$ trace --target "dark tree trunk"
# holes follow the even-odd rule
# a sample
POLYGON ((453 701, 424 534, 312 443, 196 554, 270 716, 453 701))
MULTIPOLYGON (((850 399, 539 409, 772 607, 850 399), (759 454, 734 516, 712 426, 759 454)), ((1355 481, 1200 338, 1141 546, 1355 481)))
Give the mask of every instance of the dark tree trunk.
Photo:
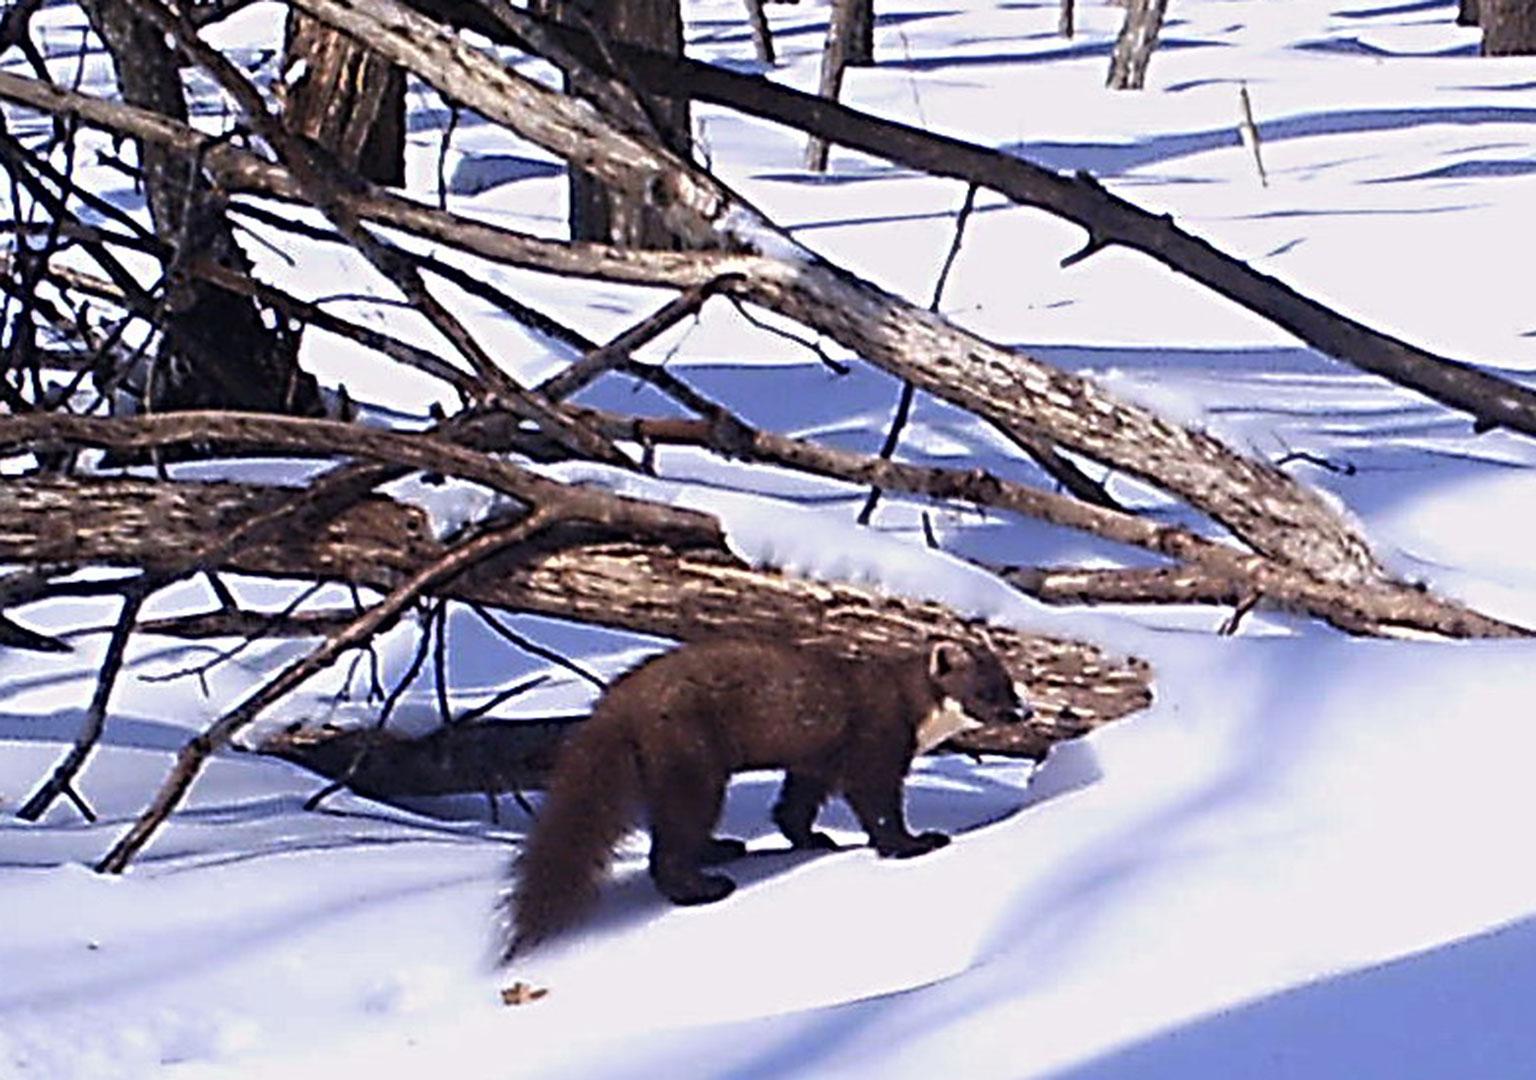
POLYGON ((851 0, 851 26, 847 46, 846 63, 850 66, 873 66, 875 62, 874 57, 874 29, 875 21, 873 0, 851 0))
POLYGON ((1457 19, 1458 25, 1467 26, 1475 26, 1479 24, 1479 0, 1459 0, 1457 19))
POLYGON ((360 46, 343 34, 301 14, 291 13, 288 19, 284 71, 301 71, 287 87, 283 121, 290 130, 309 137, 334 154, 342 164, 374 183, 396 186, 404 183, 405 81, 402 70, 360 46))
MULTIPOLYGON (((600 39, 642 46, 674 57, 683 55, 683 34, 680 0, 536 0, 535 8, 560 21, 591 32, 600 39)), ((677 248, 681 243, 674 232, 645 200, 614 193, 584 171, 572 167, 569 173, 571 238, 643 248, 677 248)), ((644 107, 661 140, 674 152, 688 158, 691 148, 691 124, 688 97, 643 95, 644 107)), ((567 78, 568 91, 586 97, 580 79, 567 78)))
MULTIPOLYGON (((248 298, 173 273, 166 300, 165 335, 155 358, 126 380, 127 388, 140 394, 143 407, 156 412, 211 407, 316 415, 323 412, 317 384, 296 366, 297 336, 283 327, 273 330, 264 325, 262 313, 248 298)), ((220 198, 184 159, 142 142, 139 147, 150 211, 157 233, 182 257, 200 256, 244 272, 250 263, 235 241, 220 198)), ((87 15, 111 53, 124 100, 184 121, 188 111, 175 56, 161 35, 136 16, 128 0, 84 0, 87 15)))
POLYGON ((1146 69, 1157 42, 1168 0, 1128 0, 1125 20, 1114 47, 1107 85, 1113 89, 1139 89, 1143 88, 1146 69))
POLYGON ((1483 28, 1482 54, 1486 56, 1525 55, 1536 54, 1536 0, 1480 0, 1480 23, 1483 28))

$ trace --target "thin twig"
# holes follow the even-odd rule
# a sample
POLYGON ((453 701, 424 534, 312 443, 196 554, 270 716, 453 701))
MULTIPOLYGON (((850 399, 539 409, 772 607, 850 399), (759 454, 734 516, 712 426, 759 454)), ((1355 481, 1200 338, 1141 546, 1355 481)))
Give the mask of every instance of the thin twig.
POLYGON ((564 400, 604 374, 628 360, 633 352, 688 317, 696 315, 709 298, 740 280, 739 276, 725 275, 686 290, 654 312, 616 336, 606 344, 589 351, 580 359, 541 384, 537 389, 552 400, 564 400))
POLYGON ((537 643, 506 626, 481 604, 472 602, 468 605, 493 631, 523 651, 551 662, 566 669, 595 686, 600 692, 608 687, 606 681, 585 667, 555 651, 537 643))
POLYGON ((447 647, 448 629, 447 616, 448 602, 444 599, 438 601, 433 610, 432 621, 434 636, 433 659, 433 669, 435 688, 435 696, 438 708, 440 723, 445 726, 451 725, 454 721, 448 695, 447 678, 447 647))
POLYGON ((388 722, 401 698, 418 677, 425 665, 432 639, 432 620, 430 616, 421 620, 416 651, 405 673, 385 698, 378 716, 344 770, 307 800, 304 805, 305 811, 316 811, 326 798, 349 785, 368 756, 382 740, 388 722))
MULTIPOLYGON (((978 190, 977 184, 968 185, 964 199, 958 212, 950 246, 942 263, 929 305, 929 311, 937 312, 951 271, 959 253, 966 225, 973 211, 978 190)), ((905 380, 887 433, 878 454, 881 459, 890 460, 898 446, 901 434, 908 422, 915 397, 916 386, 909 380, 905 380)), ((882 488, 872 486, 856 519, 860 526, 868 525, 881 498, 882 488)))
MULTIPOLYGON (((30 821, 37 821, 60 794, 73 791, 73 781, 85 764, 104 731, 106 712, 111 694, 121 670, 128 642, 143 600, 162 583, 159 578, 146 575, 123 592, 123 603, 107 646, 93 696, 74 744, 61 760, 50 777, 27 801, 17 813, 18 817, 30 821)), ((76 793, 71 797, 88 821, 95 821, 95 816, 76 793)))

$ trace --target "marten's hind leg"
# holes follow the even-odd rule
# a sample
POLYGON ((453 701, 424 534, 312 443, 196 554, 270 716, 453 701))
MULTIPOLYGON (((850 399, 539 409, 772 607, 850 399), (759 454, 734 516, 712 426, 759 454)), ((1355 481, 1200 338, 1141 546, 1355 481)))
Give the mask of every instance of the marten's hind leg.
POLYGON ((710 834, 720 811, 725 785, 725 776, 711 777, 709 768, 684 761, 646 775, 646 792, 652 837, 649 871, 659 891, 678 905, 708 904, 728 897, 735 887, 734 881, 722 875, 701 872, 700 865, 733 845, 713 838, 710 834))

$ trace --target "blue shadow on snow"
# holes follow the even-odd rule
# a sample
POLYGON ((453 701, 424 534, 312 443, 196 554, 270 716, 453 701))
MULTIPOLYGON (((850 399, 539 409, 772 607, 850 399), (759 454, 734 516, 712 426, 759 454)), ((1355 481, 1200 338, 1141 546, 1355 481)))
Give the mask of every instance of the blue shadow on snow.
MULTIPOLYGON (((1086 169, 1100 176, 1116 175, 1141 166, 1155 164, 1210 150, 1239 145, 1239 137, 1231 126, 1207 130, 1167 135, 1130 143, 1028 142, 1012 144, 999 148, 1043 167, 1063 171, 1086 169)), ((1303 114, 1259 123, 1260 134, 1265 143, 1304 137, 1403 129, 1434 124, 1475 125, 1498 123, 1536 124, 1536 108, 1481 106, 1458 106, 1439 108, 1363 109, 1303 114)))
POLYGON ((1392 1077, 1396 1080, 1529 1075, 1536 1053, 1536 1029, 1530 1022, 1528 999, 1536 988, 1536 922, 1534 918, 1395 961, 1283 992, 1172 1029, 1057 1075, 1075 1080, 1154 1080, 1208 1076, 1325 1080, 1329 1078, 1392 1077))

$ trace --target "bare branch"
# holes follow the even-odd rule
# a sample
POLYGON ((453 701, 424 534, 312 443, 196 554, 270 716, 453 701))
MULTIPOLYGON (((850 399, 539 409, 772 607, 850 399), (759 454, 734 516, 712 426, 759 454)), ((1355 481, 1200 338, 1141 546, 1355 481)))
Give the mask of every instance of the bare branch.
MULTIPOLYGON (((25 803, 16 815, 27 821, 37 821, 57 797, 73 788, 73 781, 88 759, 103 731, 107 707, 121 667, 138 612, 144 600, 159 584, 154 577, 145 577, 124 592, 122 606, 103 659, 94 693, 81 728, 72 747, 61 760, 48 780, 25 803)), ((76 795, 76 803, 87 820, 94 820, 94 816, 76 795)))

